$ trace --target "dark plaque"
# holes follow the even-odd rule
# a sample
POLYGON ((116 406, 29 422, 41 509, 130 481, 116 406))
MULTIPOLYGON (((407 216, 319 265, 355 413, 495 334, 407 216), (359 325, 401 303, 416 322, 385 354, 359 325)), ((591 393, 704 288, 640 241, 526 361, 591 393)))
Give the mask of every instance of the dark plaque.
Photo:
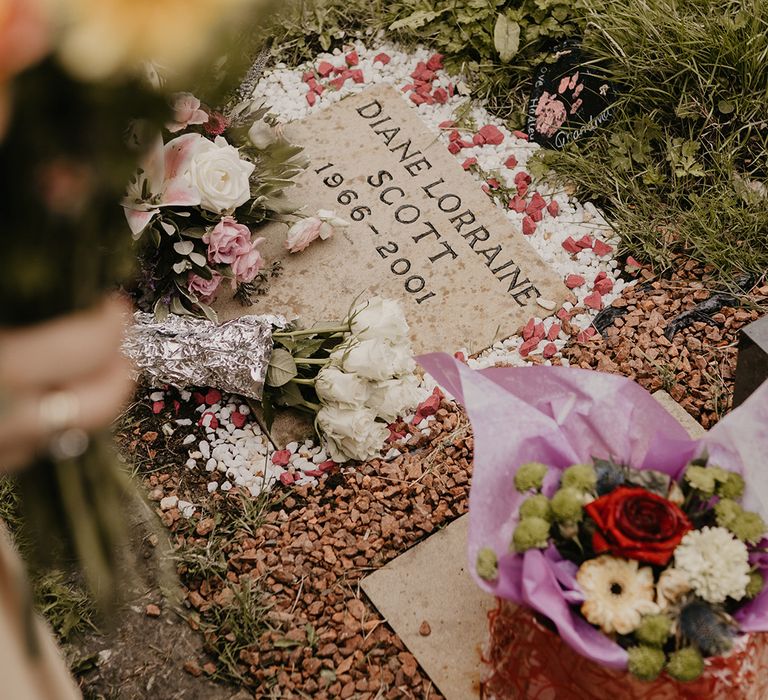
POLYGON ((768 316, 764 316, 742 329, 739 347, 738 361, 736 370, 733 403, 734 408, 744 402, 764 381, 768 380, 768 316))
POLYGON ((532 93, 528 108, 525 130, 530 140, 548 148, 561 149, 571 142, 590 134, 598 127, 605 124, 611 117, 611 105, 614 99, 612 87, 589 63, 580 50, 578 42, 571 41, 560 45, 554 55, 555 61, 542 63, 536 71, 532 93))

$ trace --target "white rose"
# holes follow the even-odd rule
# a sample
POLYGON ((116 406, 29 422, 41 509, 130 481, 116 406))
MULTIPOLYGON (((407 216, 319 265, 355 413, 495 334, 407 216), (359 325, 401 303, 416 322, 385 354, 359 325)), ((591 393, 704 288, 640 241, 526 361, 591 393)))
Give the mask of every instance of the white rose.
POLYGON ((395 346, 385 341, 376 338, 367 340, 347 342, 339 346, 331 355, 332 361, 342 367, 345 372, 356 373, 365 378, 381 381, 413 372, 415 364, 408 349, 403 346, 395 346))
POLYGON ((328 365, 319 372, 315 384, 315 391, 322 402, 326 404, 336 403, 356 407, 362 407, 370 397, 371 385, 369 381, 355 374, 345 372, 333 365, 328 365))
POLYGON ((366 405, 380 417, 390 423, 405 414, 422 400, 424 391, 419 387, 417 378, 411 375, 398 379, 394 379, 378 382, 374 385, 366 405))
POLYGON ((353 459, 364 461, 377 456, 389 435, 389 430, 384 424, 376 421, 374 412, 365 408, 351 409, 333 405, 326 405, 318 412, 316 420, 317 427, 325 439, 326 447, 332 459, 339 462, 353 459))
POLYGON ((248 132, 248 138, 256 149, 263 150, 270 146, 276 139, 275 130, 262 119, 254 121, 248 132))
POLYGON ((386 339, 393 343, 402 343, 408 338, 409 328, 400 306, 397 302, 379 297, 373 297, 355 307, 350 315, 351 323, 351 332, 361 340, 376 338, 386 339))
POLYGON ((204 138, 200 140, 190 161, 186 176, 188 180, 200 192, 202 208, 218 214, 231 214, 237 207, 246 203, 251 197, 249 178, 255 168, 254 164, 240 158, 238 150, 232 146, 222 137, 218 136, 213 142, 204 138))

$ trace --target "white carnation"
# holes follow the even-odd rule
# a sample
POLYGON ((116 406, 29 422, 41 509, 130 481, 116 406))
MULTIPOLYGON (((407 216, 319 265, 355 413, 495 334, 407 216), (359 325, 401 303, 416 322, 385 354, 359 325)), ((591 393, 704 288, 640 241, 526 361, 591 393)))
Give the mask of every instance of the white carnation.
POLYGON ((368 401, 371 391, 371 383, 357 374, 344 372, 340 368, 329 364, 318 373, 315 384, 315 391, 322 402, 326 404, 338 403, 351 407, 361 407, 368 401))
POLYGON ((399 416, 404 415, 422 400, 424 391, 419 387, 417 378, 412 375, 401 378, 387 380, 375 383, 367 404, 377 415, 388 422, 392 422, 399 416))
POLYGON ((749 579, 750 566, 748 560, 748 551, 745 544, 736 538, 726 528, 706 526, 700 530, 688 531, 674 552, 675 567, 686 574, 695 593, 707 602, 722 603, 728 598, 739 600, 743 598, 749 579))
POLYGON ((408 339, 409 328, 402 310, 397 302, 379 297, 373 297, 354 308, 350 315, 351 333, 361 340, 377 338, 387 340, 394 344, 404 343, 408 339))
POLYGON ((353 339, 337 347, 331 355, 332 362, 342 368, 345 372, 354 373, 371 380, 380 381, 402 376, 413 372, 416 366, 408 348, 400 345, 396 346, 379 339, 359 340, 353 339))
POLYGON ((240 158, 238 150, 227 143, 225 138, 218 136, 213 142, 203 138, 196 144, 195 151, 189 163, 189 168, 186 174, 187 180, 199 191, 201 199, 200 205, 203 209, 219 214, 229 214, 250 199, 250 176, 256 167, 253 163, 240 158))
POLYGON ((331 404, 322 407, 316 416, 316 424, 325 441, 327 450, 334 461, 341 462, 351 459, 365 461, 378 455, 389 434, 386 425, 375 420, 376 416, 372 410, 365 408, 352 409, 331 404))

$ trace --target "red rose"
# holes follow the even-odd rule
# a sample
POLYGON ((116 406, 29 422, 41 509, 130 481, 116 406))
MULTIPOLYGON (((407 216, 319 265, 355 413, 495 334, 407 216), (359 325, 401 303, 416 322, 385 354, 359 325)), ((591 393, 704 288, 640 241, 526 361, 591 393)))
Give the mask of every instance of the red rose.
POLYGON ((585 506, 585 510, 598 526, 593 536, 593 547, 597 555, 608 551, 617 556, 663 566, 667 564, 685 533, 692 529, 692 525, 684 513, 676 504, 643 488, 631 487, 620 487, 585 506))

